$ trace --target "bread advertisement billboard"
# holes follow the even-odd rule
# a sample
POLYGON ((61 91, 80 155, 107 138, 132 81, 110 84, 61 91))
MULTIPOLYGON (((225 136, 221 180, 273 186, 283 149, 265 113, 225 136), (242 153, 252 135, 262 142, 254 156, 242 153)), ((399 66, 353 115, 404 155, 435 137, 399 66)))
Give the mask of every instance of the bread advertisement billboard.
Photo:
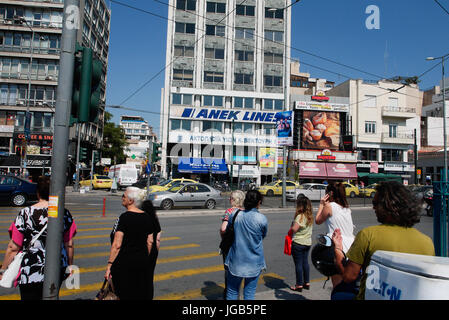
POLYGON ((339 150, 340 140, 340 112, 310 111, 303 111, 303 120, 301 144, 302 149, 320 149, 339 150))

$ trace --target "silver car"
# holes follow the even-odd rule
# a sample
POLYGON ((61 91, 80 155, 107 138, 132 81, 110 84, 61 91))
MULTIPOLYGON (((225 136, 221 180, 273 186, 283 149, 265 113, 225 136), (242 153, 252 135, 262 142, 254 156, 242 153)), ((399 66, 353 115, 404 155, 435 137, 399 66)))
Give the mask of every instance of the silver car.
POLYGON ((176 206, 181 207, 190 207, 201 206, 210 209, 214 209, 218 201, 222 199, 220 191, 217 190, 205 184, 199 183, 190 183, 180 187, 179 185, 174 186, 167 191, 155 192, 148 195, 148 199, 152 201, 155 207, 159 207, 165 210, 169 210, 176 206))

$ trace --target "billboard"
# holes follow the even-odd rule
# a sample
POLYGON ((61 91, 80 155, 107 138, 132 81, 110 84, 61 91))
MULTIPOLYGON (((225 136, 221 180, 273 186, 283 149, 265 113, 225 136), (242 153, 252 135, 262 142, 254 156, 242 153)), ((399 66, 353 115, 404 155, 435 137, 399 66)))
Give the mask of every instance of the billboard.
POLYGON ((340 112, 303 111, 303 122, 301 143, 302 149, 321 149, 338 150, 340 143, 340 112))
POLYGON ((276 130, 278 142, 278 146, 293 146, 293 111, 285 111, 283 112, 277 112, 275 116, 276 122, 276 130))
POLYGON ((274 168, 275 166, 276 159, 277 153, 277 149, 275 148, 260 148, 259 151, 259 155, 260 167, 263 168, 274 168))

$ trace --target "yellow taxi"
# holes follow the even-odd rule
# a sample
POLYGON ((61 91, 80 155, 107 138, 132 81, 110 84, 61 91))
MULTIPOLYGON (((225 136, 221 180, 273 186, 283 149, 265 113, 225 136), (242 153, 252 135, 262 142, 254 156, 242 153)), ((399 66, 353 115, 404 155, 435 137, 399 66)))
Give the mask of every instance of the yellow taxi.
MULTIPOLYGON (((279 181, 274 181, 270 183, 263 185, 256 189, 263 195, 270 196, 278 195, 282 195, 282 180, 277 180, 279 181)), ((292 181, 286 181, 286 190, 294 190, 298 188, 299 188, 299 183, 292 181)))
POLYGON ((345 188, 347 198, 348 197, 353 198, 357 196, 359 196, 360 192, 358 188, 358 187, 355 186, 351 184, 347 183, 343 183, 343 184, 345 188))
POLYGON ((149 187, 149 191, 150 193, 155 192, 166 191, 175 186, 180 185, 179 187, 180 187, 186 183, 197 183, 197 181, 191 179, 179 178, 177 179, 170 179, 165 181, 158 185, 154 185, 149 187))
POLYGON ((368 186, 360 190, 360 194, 361 196, 374 198, 376 192, 376 188, 377 184, 376 183, 374 184, 368 185, 368 186))
MULTIPOLYGON (((104 175, 94 174, 94 179, 93 177, 92 183, 93 189, 111 189, 113 180, 107 176, 104 175)), ((86 187, 90 187, 91 183, 91 179, 87 179, 85 180, 81 180, 80 182, 80 186, 86 187)))

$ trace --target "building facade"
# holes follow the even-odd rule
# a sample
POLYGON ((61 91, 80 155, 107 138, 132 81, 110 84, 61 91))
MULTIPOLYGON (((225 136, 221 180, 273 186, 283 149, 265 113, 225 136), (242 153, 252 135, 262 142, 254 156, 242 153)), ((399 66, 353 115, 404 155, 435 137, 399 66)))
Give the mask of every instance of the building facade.
POLYGON ((161 102, 161 131, 162 153, 161 168, 163 176, 196 175, 206 180, 212 175, 217 179, 224 180, 232 176, 234 180, 242 177, 256 179, 259 184, 271 179, 277 172, 275 153, 277 147, 274 114, 289 107, 284 105, 284 100, 289 98, 289 69, 284 61, 290 61, 290 25, 290 8, 284 9, 291 4, 290 0, 245 1, 241 6, 236 0, 194 1, 170 0, 168 16, 166 63, 165 86, 162 91, 161 102), (261 164, 260 159, 265 159, 267 155, 271 158, 261 164), (181 160, 181 172, 179 166, 181 160))
MULTIPOLYGON (((58 82, 64 0, 24 1, 1 0, 0 5, 0 167, 3 173, 16 173, 26 168, 30 175, 34 176, 49 172, 51 165, 54 117, 56 98, 56 89, 58 82), (30 138, 28 142, 24 141, 27 110, 30 115, 30 138)), ((102 91, 98 123, 89 123, 82 126, 81 135, 83 145, 91 150, 100 149, 102 142, 103 120, 110 23, 110 12, 104 0, 81 0, 80 9, 81 16, 80 29, 77 35, 77 40, 81 45, 93 48, 95 55, 103 64, 102 91)), ((77 126, 70 128, 70 141, 69 152, 72 165, 76 155, 77 126)))

